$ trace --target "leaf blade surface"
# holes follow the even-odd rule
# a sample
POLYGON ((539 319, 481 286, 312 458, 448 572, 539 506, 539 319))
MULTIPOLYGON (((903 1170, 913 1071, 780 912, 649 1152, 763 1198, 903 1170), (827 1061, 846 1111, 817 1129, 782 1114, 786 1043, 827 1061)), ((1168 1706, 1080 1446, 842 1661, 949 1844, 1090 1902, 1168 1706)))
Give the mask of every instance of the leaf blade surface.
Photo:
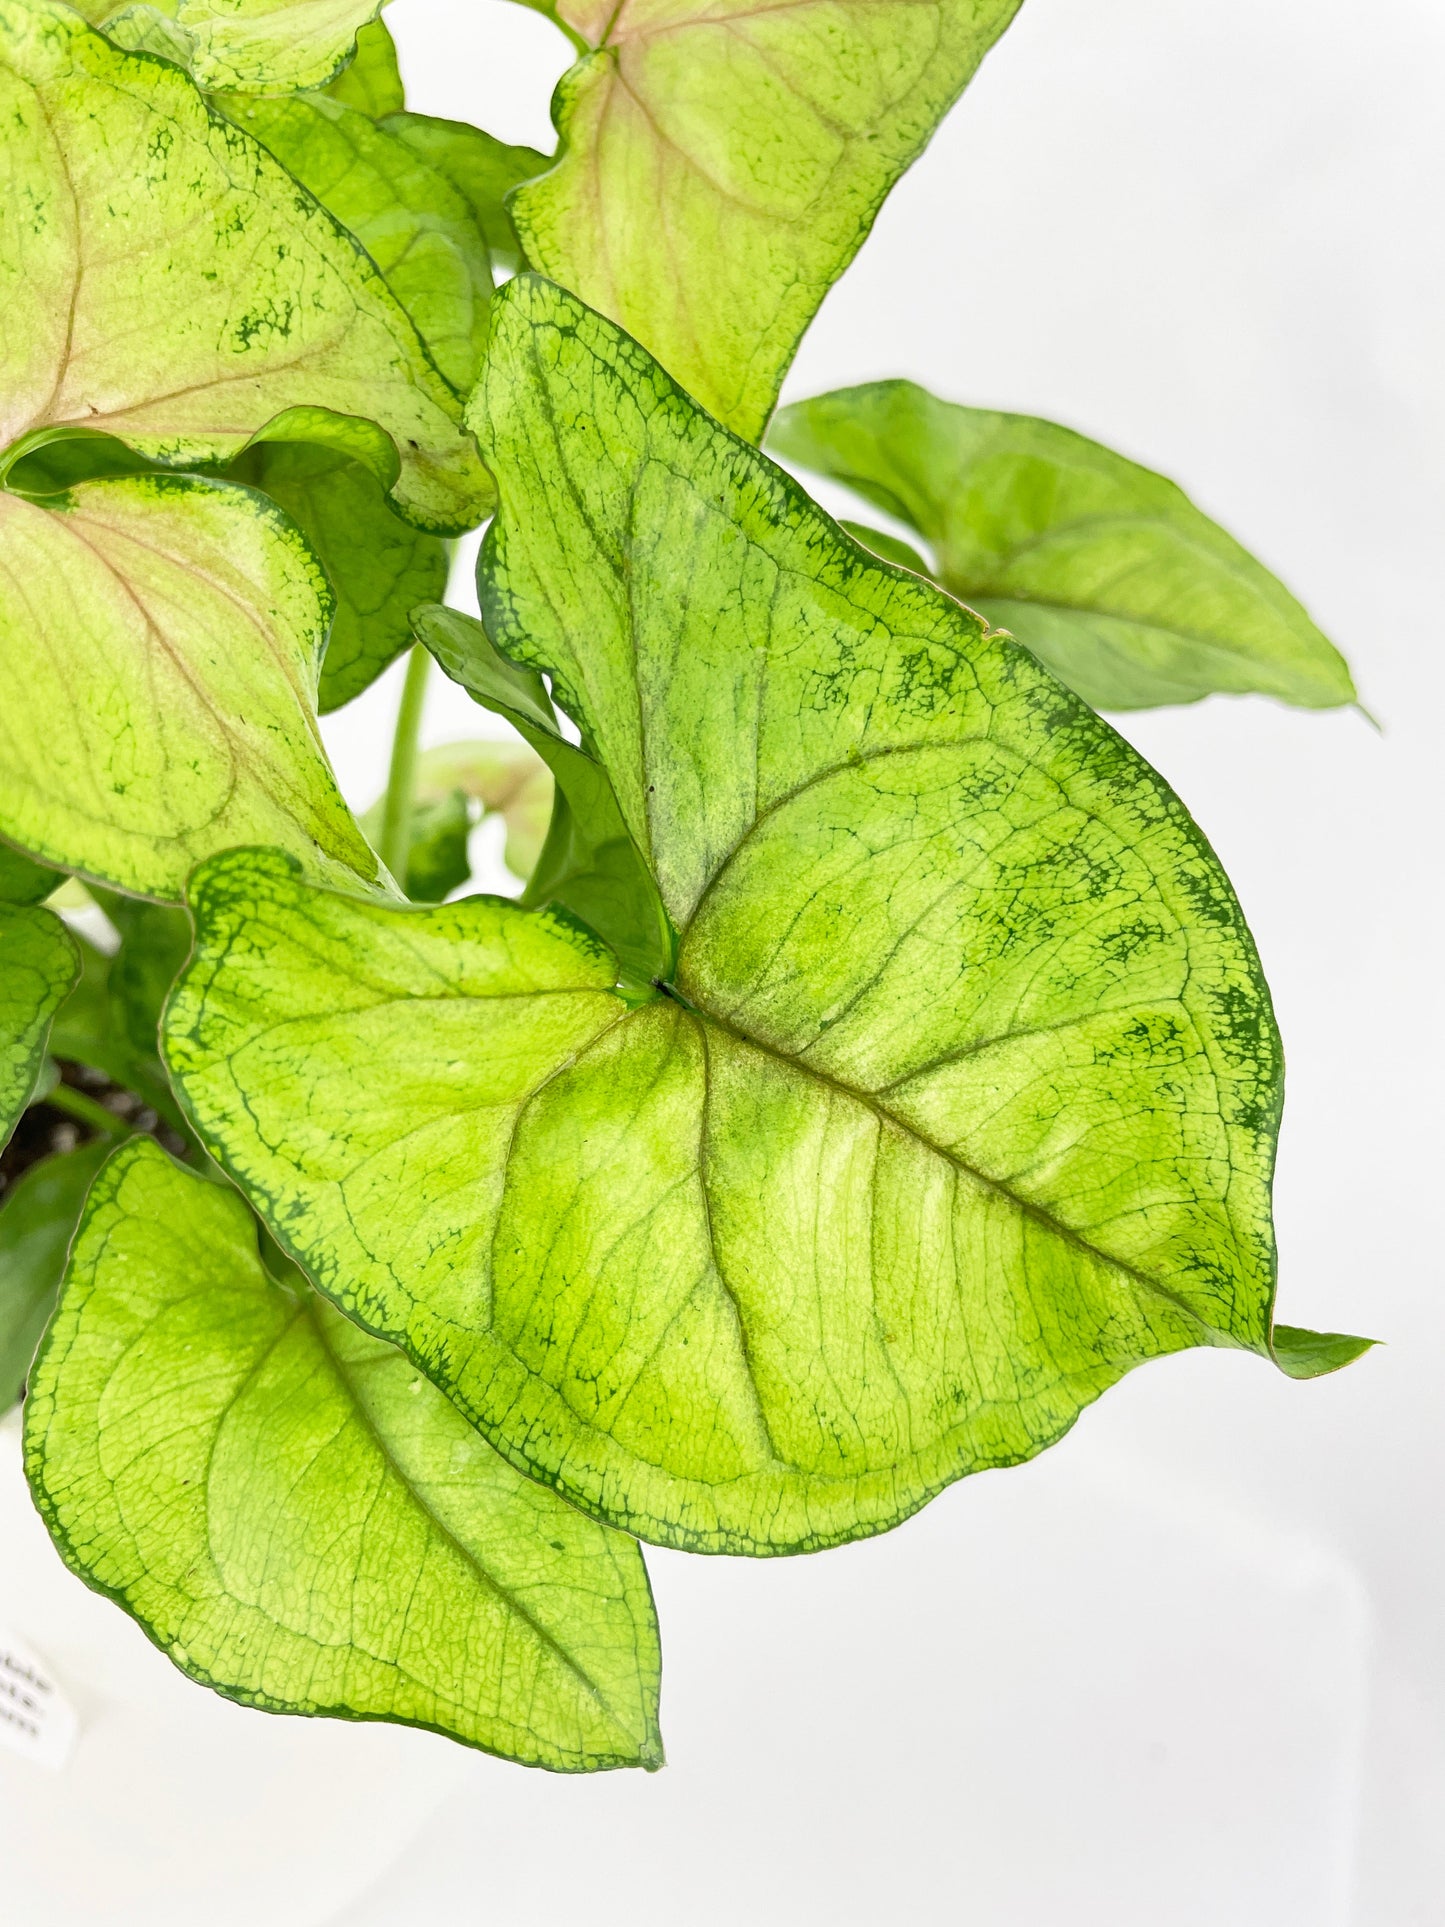
POLYGON ((377 422, 395 447, 397 505, 422 525, 455 533, 479 520, 490 500, 485 473, 459 425, 456 399, 429 360, 408 317, 353 238, 303 193, 266 150, 209 108, 189 78, 163 61, 122 51, 52 0, 7 0, 0 12, 0 83, 6 102, 4 145, 18 191, 7 199, 0 276, 6 366, 13 371, 0 415, 0 444, 67 427, 112 433, 148 457, 176 466, 223 462, 292 408, 377 422))
POLYGON ((553 109, 561 141, 553 172, 517 192, 511 210, 530 263, 624 326, 713 414, 751 440, 760 436, 797 343, 829 287, 852 259, 889 189, 919 153, 1016 11, 1018 0, 817 1, 695 0, 562 0, 551 12, 592 48, 560 82, 553 109))
POLYGON ((1353 703, 1356 694, 1345 662, 1288 591, 1171 482, 1074 432, 1047 421, 948 404, 909 382, 881 382, 817 397, 781 410, 768 441, 779 454, 846 484, 916 529, 934 548, 936 580, 994 625, 1009 630, 1094 707, 1119 710, 1194 701, 1212 693, 1262 693, 1309 708, 1353 703))
POLYGON ((151 474, 84 483, 47 506, 0 493, 0 571, 10 587, 0 625, 8 671, 27 698, 1 721, 0 822, 8 836, 43 859, 136 894, 178 901, 190 866, 213 849, 263 838, 294 850, 314 867, 375 879, 377 863, 337 792, 313 716, 318 662, 330 613, 330 595, 315 556, 270 502, 248 489, 189 476, 151 474))
POLYGON ((479 573, 488 634, 502 662, 543 671, 600 763, 682 941, 664 993, 569 1033, 489 1030, 523 913, 477 903, 428 914, 348 905, 261 853, 218 858, 196 881, 197 954, 167 1017, 166 1056, 201 1131, 321 1286, 407 1347, 515 1461, 535 1467, 588 1509, 661 1542, 712 1551, 794 1552, 887 1528, 963 1472, 1031 1457, 1132 1364, 1198 1343, 1268 1352, 1274 1276, 1269 1190, 1280 1095, 1279 1043, 1256 955, 1222 871, 1176 798, 1126 744, 1022 650, 913 574, 871 560, 767 460, 712 424, 637 345, 560 290, 524 277, 500 296, 480 410, 502 493, 479 573), (449 1037, 492 1035, 496 1084, 439 1117, 449 1037), (416 1193, 372 1192, 377 1149, 406 1140, 416 1193), (334 1156, 315 1145, 322 1118, 360 1114, 365 1130, 334 1156), (291 1056, 303 1038, 327 1067, 324 1088, 291 1056), (325 964, 305 953, 324 922, 325 964))
POLYGON ((33 1091, 44 1057, 52 1019, 79 975, 79 956, 59 917, 39 906, 0 903, 0 1146, 7 1142, 33 1091))
POLYGON ((349 1325, 302 1287, 286 1293, 267 1276, 257 1253, 254 1220, 234 1193, 174 1166, 155 1145, 137 1140, 109 1160, 88 1202, 53 1328, 33 1376, 26 1421, 27 1475, 66 1562, 91 1585, 121 1603, 184 1671, 230 1697, 268 1710, 414 1723, 526 1763, 567 1771, 660 1762, 655 1725, 657 1650, 649 1591, 636 1545, 593 1524, 506 1466, 397 1352, 349 1325))

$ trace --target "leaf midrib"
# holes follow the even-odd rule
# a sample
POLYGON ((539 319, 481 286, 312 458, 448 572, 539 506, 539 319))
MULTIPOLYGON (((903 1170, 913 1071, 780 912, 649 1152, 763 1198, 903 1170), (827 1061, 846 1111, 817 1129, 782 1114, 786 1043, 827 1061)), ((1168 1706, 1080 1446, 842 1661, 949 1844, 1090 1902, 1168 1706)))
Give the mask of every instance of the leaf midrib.
POLYGON ((895 1114, 876 1094, 806 1063, 781 1048, 731 1022, 695 998, 690 1014, 700 1025, 709 1024, 742 1046, 752 1049, 870 1111, 883 1127, 905 1135, 990 1193, 998 1196, 1052 1235, 1092 1259, 1125 1276, 1148 1295, 1166 1303, 1206 1335, 1207 1344, 1233 1343, 1204 1320, 1178 1293, 1128 1261, 1105 1250, 1000 1179, 995 1178, 895 1114))
MULTIPOLYGON (((362 1393, 328 1337, 312 1303, 304 1303, 296 1315, 308 1323, 349 1404, 392 1475, 398 1479, 410 1501, 486 1590, 525 1626, 541 1646, 553 1655, 583 1688, 608 1721, 634 1750, 640 1750, 636 1741, 597 1685, 559 1641, 503 1583, 490 1573, 423 1496, 376 1423, 362 1393)), ((494 1449, 480 1440, 486 1450, 494 1449)))

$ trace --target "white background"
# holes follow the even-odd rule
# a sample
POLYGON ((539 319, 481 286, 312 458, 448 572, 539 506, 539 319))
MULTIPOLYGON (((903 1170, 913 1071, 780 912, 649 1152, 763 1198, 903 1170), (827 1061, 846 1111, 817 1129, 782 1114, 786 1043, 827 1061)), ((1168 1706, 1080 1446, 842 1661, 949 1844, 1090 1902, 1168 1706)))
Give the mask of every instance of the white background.
MULTIPOLYGON (((84 1736, 65 1776, 0 1759, 0 1884, 18 1927, 206 1921, 208 1927, 402 1927, 443 1920, 479 1927, 1060 1927, 1401 1927, 1445 1921, 1445 1550, 1441 1397, 1441 760, 1445 401, 1445 7, 1431 0, 1032 0, 909 178, 805 342, 786 394, 905 374, 954 399, 1051 415, 1169 473, 1291 583, 1350 658, 1381 735, 1355 714, 1307 715, 1244 699, 1124 719, 1125 732, 1173 782, 1221 853, 1259 940, 1288 1047, 1289 1091, 1277 1194, 1285 1322, 1375 1334, 1388 1343, 1338 1378, 1296 1386, 1246 1357, 1193 1353, 1135 1373, 1035 1465, 963 1483, 891 1536, 813 1559, 755 1563, 650 1554, 665 1640, 666 1772, 573 1782, 511 1768, 422 1735, 269 1719, 225 1706, 183 1683, 120 1616, 60 1572, 11 1475, 0 1493, 0 1618, 44 1650, 81 1700, 84 1736)), ((547 97, 569 53, 547 21, 501 0, 399 0, 391 10, 413 106, 548 146, 547 97)), ((359 806, 381 787, 395 676, 328 726, 340 776, 359 806)), ((428 741, 494 727, 446 686, 428 707, 428 741)))

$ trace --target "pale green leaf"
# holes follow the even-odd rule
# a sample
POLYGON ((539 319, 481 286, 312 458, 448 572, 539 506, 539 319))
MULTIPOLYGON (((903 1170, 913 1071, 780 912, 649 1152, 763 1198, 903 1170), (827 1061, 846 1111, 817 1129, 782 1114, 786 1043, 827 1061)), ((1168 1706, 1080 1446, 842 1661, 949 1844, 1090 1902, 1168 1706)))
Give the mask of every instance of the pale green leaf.
POLYGON ((170 13, 155 5, 137 4, 124 7, 121 11, 107 15, 84 5, 77 10, 97 24, 112 43, 126 51, 147 53, 169 61, 187 73, 191 73, 195 52, 194 39, 170 13))
POLYGON ((45 907, 0 903, 0 1148, 7 1142, 34 1089, 44 1060, 51 1020, 79 974, 77 949, 59 919, 45 907))
POLYGON ((527 146, 506 144, 470 124, 410 113, 396 113, 382 123, 387 130, 406 142, 464 196, 485 238, 493 260, 513 272, 524 264, 521 245, 505 198, 515 187, 548 171, 553 159, 527 146))
POLYGON ((362 27, 357 36, 355 56, 326 90, 331 98, 366 113, 375 119, 401 111, 405 104, 404 86, 399 69, 395 43, 384 21, 378 16, 362 27))
POLYGON ((637 1545, 593 1523, 506 1465, 397 1351, 349 1325, 294 1278, 294 1292, 266 1275, 251 1214, 230 1189, 185 1172, 149 1141, 135 1140, 115 1153, 93 1184, 55 1319, 31 1379, 26 1406, 26 1466, 36 1501, 71 1569, 128 1610, 184 1672, 236 1700, 271 1710, 419 1724, 517 1760, 567 1771, 658 1764, 656 1627, 637 1545))
POLYGON ((358 244, 248 135, 212 112, 187 76, 163 61, 121 51, 54 0, 0 0, 0 143, 9 185, 0 207, 0 356, 6 368, 0 447, 76 427, 112 433, 146 455, 177 467, 226 460, 275 418, 297 408, 377 424, 399 465, 395 499, 410 520, 446 532, 470 526, 485 512, 491 492, 474 447, 459 426, 456 398, 428 358, 407 315, 358 244))
POLYGON ((328 449, 300 443, 261 444, 235 459, 227 473, 264 491, 281 505, 306 536, 326 570, 336 605, 320 673, 318 705, 322 715, 345 704, 366 689, 411 643, 410 608, 444 594, 448 571, 447 551, 441 539, 403 524, 389 509, 382 489, 366 466, 328 449))
POLYGON ((46 1158, 26 1170, 0 1203, 0 1414, 20 1399, 35 1352, 57 1296, 69 1246, 90 1182, 114 1141, 103 1139, 70 1152, 46 1158))
POLYGON ((438 368, 457 392, 465 393, 475 381, 484 345, 492 282, 488 250, 469 205, 453 185, 410 146, 360 111, 323 96, 269 100, 237 96, 224 98, 226 114, 257 139, 360 241, 409 315, 438 368))
POLYGON ((214 92, 227 89, 278 95, 325 85, 339 73, 356 48, 367 24, 376 19, 385 0, 180 0, 175 9, 179 22, 195 40, 194 70, 201 85, 214 92))
POLYGON ((889 189, 919 153, 1014 14, 1020 0, 674 0, 562 0, 552 11, 591 48, 560 84, 553 109, 561 140, 556 168, 517 193, 511 208, 529 262, 623 325, 714 415, 752 440, 760 436, 798 342, 827 291, 855 255, 889 189))
POLYGON ((236 485, 158 474, 85 483, 47 507, 0 492, 0 651, 11 687, 24 695, 0 714, 0 831, 39 858, 132 893, 177 900, 190 867, 205 854, 236 843, 267 842, 293 850, 316 872, 376 876, 375 860, 336 790, 314 716, 317 672, 331 601, 316 559, 292 525, 264 497, 236 485))
POLYGON ((610 946, 629 974, 645 984, 670 975, 675 961, 675 937, 658 896, 656 886, 621 815, 609 777, 586 747, 574 745, 561 735, 542 677, 500 656, 478 621, 457 611, 432 605, 412 612, 415 632, 449 676, 460 682, 479 703, 508 720, 550 768, 556 783, 550 824, 522 900, 529 908, 554 902, 580 918, 610 946))
MULTIPOLYGON (((1071 431, 1043 420, 946 404, 909 381, 887 381, 825 395, 781 410, 768 442, 783 457, 844 483, 918 532, 933 547, 937 580, 991 623, 1006 629, 1095 707, 1120 710, 1193 701, 1213 692, 1258 692, 1309 708, 1354 702, 1355 692, 1344 660, 1284 587, 1168 480, 1071 431)), ((860 530, 860 538, 893 561, 888 538, 860 530)))
POLYGON ((1127 745, 1027 655, 929 584, 870 559, 767 460, 714 426, 638 346, 558 289, 524 276, 500 295, 478 408, 503 503, 478 578, 490 633, 511 658, 542 670, 603 765, 682 940, 664 995, 613 994, 613 963, 555 921, 481 898, 435 911, 395 910, 308 887, 280 855, 236 852, 197 873, 197 951, 167 1011, 166 1058, 200 1131, 321 1287, 406 1348, 507 1453, 598 1514, 673 1545, 771 1553, 827 1544, 892 1525, 961 1473, 1029 1458, 1134 1363, 1197 1344, 1267 1351, 1275 1269, 1268 1195, 1282 1082, 1277 1036, 1255 952, 1223 873, 1179 802, 1127 745))

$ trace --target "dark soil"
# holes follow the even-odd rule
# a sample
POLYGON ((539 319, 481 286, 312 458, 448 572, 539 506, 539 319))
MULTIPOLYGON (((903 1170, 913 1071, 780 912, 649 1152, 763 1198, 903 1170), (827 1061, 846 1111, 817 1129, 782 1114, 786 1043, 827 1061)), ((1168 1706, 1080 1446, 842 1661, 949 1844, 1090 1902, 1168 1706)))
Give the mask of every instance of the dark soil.
MULTIPOLYGON (((67 1152, 104 1134, 43 1101, 29 1107, 20 1120, 11 1139, 0 1154, 0 1200, 26 1169, 50 1155, 67 1152)), ((187 1148, 183 1139, 136 1095, 112 1083, 101 1071, 64 1061, 59 1065, 62 1082, 80 1091, 132 1126, 134 1130, 153 1136, 172 1155, 184 1158, 187 1148)))

